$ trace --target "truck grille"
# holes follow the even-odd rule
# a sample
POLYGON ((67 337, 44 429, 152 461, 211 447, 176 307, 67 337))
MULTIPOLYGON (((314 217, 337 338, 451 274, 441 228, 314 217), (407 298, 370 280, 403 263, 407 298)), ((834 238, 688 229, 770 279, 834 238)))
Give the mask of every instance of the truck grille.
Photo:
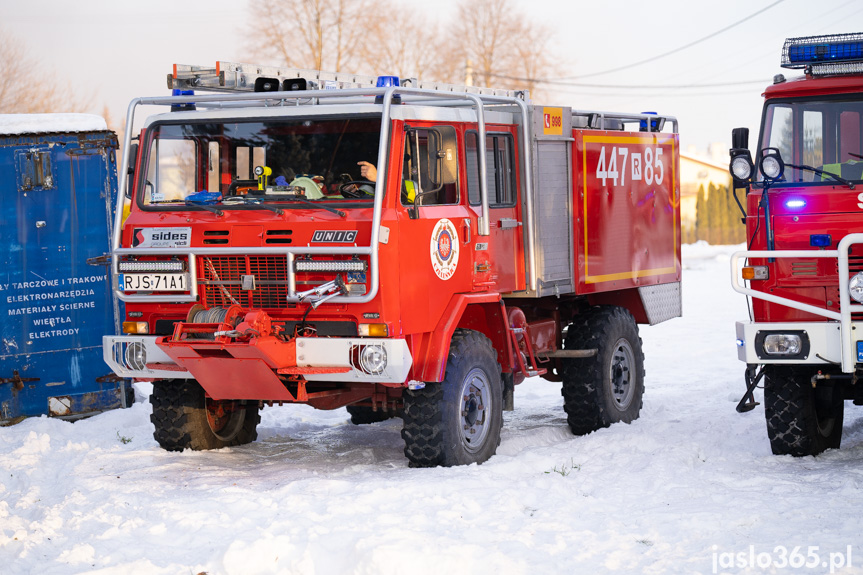
POLYGON ((248 308, 273 308, 284 307, 288 291, 287 282, 287 262, 285 256, 251 256, 204 256, 199 258, 198 282, 203 304, 207 307, 238 305, 248 308), (242 289, 242 276, 254 276, 255 290, 242 289))

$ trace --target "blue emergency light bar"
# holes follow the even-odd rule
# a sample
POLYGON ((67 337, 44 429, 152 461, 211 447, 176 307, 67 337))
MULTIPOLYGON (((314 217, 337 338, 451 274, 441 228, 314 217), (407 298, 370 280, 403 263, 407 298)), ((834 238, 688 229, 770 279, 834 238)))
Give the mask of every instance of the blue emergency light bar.
POLYGON ((812 75, 863 73, 863 33, 849 34, 829 35, 792 38, 787 39, 783 47, 781 67, 791 69, 805 68, 812 75))

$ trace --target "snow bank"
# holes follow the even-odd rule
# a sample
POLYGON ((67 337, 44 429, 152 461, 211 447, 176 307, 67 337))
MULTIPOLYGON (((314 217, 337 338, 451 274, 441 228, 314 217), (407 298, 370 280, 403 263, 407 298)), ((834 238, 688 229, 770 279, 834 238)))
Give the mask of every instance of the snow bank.
POLYGON ((641 329, 646 357, 646 391, 641 419, 578 437, 569 434, 558 385, 533 378, 516 388, 514 413, 507 413, 499 453, 481 466, 410 470, 403 455, 399 419, 361 427, 350 425, 346 410, 318 411, 300 405, 264 409, 257 443, 215 452, 165 453, 153 441, 145 384, 135 406, 71 424, 43 417, 0 429, 0 562, 4 573, 194 574, 225 575, 282 574, 520 574, 863 573, 863 419, 858 408, 848 404, 842 449, 801 459, 771 456, 762 406, 742 416, 733 409, 744 391, 743 366, 736 358, 734 321, 747 317, 745 300, 728 287, 727 255, 737 246, 684 248, 684 318, 641 329), (811 565, 814 552, 819 565, 808 568, 777 567, 795 552, 811 565))
POLYGON ((11 135, 41 133, 54 133, 100 131, 108 129, 104 119, 98 115, 70 113, 57 113, 55 114, 0 114, 0 135, 11 135))

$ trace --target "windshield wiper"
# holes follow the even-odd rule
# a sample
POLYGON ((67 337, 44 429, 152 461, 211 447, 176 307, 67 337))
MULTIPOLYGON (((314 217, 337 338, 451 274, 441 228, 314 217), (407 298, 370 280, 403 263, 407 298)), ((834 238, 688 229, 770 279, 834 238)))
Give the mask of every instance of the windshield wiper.
POLYGON ((221 210, 213 206, 198 202, 186 200, 185 203, 186 206, 193 206, 202 208, 213 213, 219 217, 224 216, 224 212, 221 210))
POLYGON ((345 218, 346 213, 340 210, 321 204, 313 202, 297 196, 286 196, 284 197, 280 197, 278 201, 298 202, 315 208, 320 208, 345 218))
POLYGON ((270 211, 274 213, 279 216, 283 215, 284 211, 280 208, 266 204, 263 200, 253 199, 246 199, 244 203, 247 205, 252 205, 257 207, 261 207, 270 211))
POLYGON ((855 190, 855 185, 851 182, 835 174, 816 168, 806 165, 802 165, 784 164, 787 166, 792 168, 811 171, 820 176, 826 176, 847 186, 852 190, 855 190))

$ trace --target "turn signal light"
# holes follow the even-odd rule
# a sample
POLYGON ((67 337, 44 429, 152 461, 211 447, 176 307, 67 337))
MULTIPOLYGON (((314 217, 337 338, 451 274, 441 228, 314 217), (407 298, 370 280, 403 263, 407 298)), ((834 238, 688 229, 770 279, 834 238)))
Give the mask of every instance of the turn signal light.
POLYGON ((128 322, 123 322, 123 333, 132 334, 148 334, 149 332, 148 326, 147 322, 128 322))
POLYGON ((742 268, 742 278, 745 280, 764 280, 768 279, 769 275, 768 266, 748 266, 742 268))
POLYGON ((388 331, 387 324, 383 323, 377 323, 373 324, 358 324, 358 335, 362 337, 388 337, 388 331))

